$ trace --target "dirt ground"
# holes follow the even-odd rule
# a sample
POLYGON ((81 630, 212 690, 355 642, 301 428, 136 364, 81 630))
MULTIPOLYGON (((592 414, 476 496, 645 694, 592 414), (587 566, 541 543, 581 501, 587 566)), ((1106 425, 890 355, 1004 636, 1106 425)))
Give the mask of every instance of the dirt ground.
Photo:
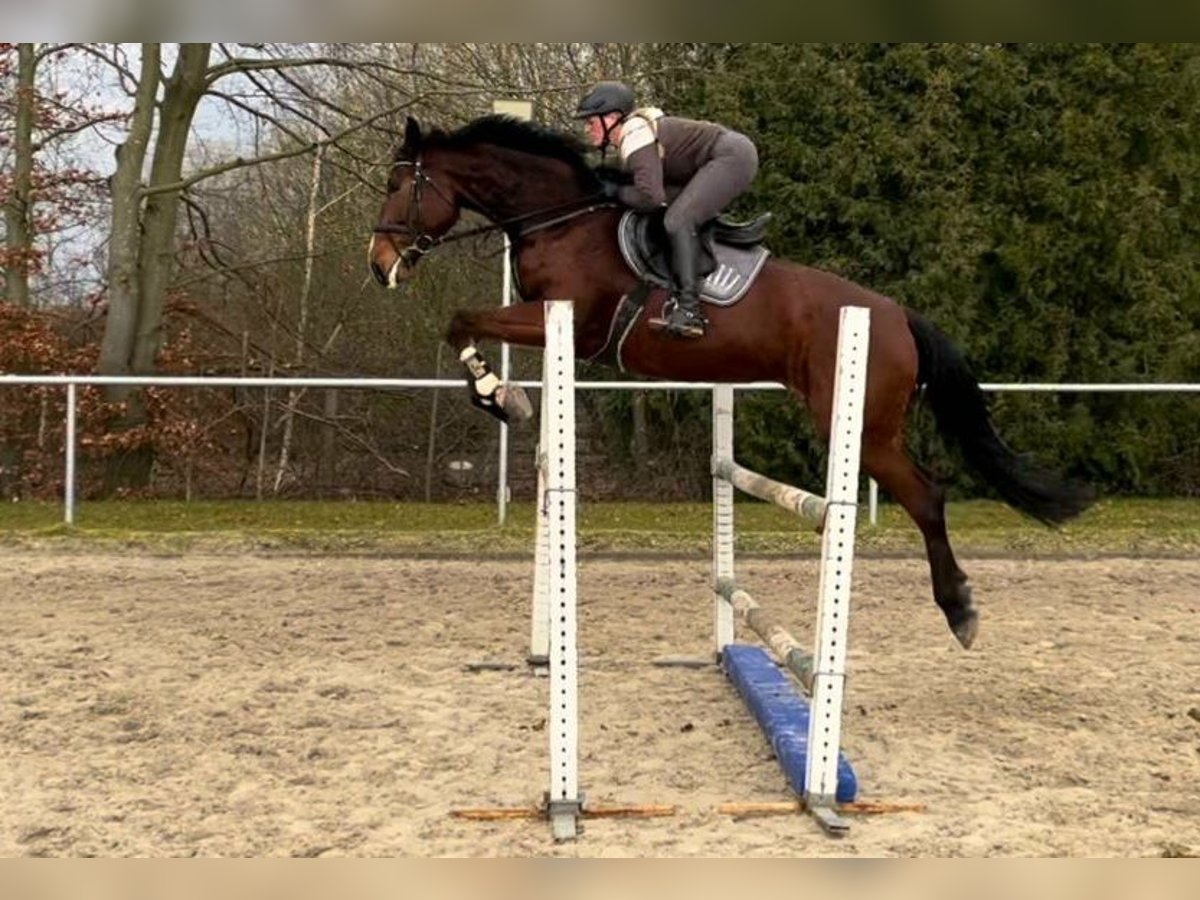
MULTIPOLYGON (((721 802, 786 799, 786 785, 753 721, 716 669, 656 668, 654 658, 708 654, 712 609, 705 561, 580 560, 581 782, 591 803, 675 803, 676 817, 641 821, 589 821, 579 842, 554 846, 544 822, 466 823, 448 817, 452 808, 537 802, 547 780, 546 680, 526 671, 531 562, 227 555, 165 557, 0 549, 0 851, 4 855, 820 856, 977 855, 1151 856, 1200 850, 1200 560, 965 560, 985 617, 976 650, 958 651, 929 599, 923 561, 862 558, 857 562, 844 739, 866 800, 926 802, 926 811, 856 819, 849 838, 833 842, 803 816, 734 820, 715 811, 721 802), (513 671, 466 672, 463 665, 483 661, 517 663, 513 671)), ((739 583, 798 627, 812 620, 816 562, 739 560, 739 583)))

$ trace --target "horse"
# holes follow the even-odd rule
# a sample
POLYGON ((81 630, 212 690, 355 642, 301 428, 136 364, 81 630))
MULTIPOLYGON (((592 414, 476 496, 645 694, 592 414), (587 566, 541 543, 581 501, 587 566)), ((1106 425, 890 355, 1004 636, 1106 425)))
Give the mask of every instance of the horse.
MULTIPOLYGON (((962 352, 928 319, 884 296, 830 272, 771 257, 745 295, 733 305, 708 307, 709 324, 704 337, 684 341, 651 329, 646 321, 661 310, 667 292, 654 290, 621 345, 621 366, 642 376, 679 381, 780 382, 809 409, 822 440, 829 441, 839 309, 847 305, 866 306, 872 315, 861 458, 863 468, 905 509, 923 535, 935 601, 962 648, 970 648, 978 636, 979 612, 949 542, 945 517, 945 490, 905 452, 904 425, 915 395, 922 387, 941 435, 960 445, 965 459, 1009 505, 1050 526, 1081 514, 1095 498, 1091 487, 1067 480, 1011 449, 996 432, 979 385, 962 352)), ((526 347, 544 347, 544 301, 561 297, 575 300, 577 356, 592 359, 607 345, 618 305, 642 284, 623 259, 616 232, 623 209, 610 198, 580 139, 542 126, 501 116, 485 116, 451 132, 435 129, 426 133, 410 116, 390 169, 384 202, 369 242, 369 270, 388 289, 402 286, 422 258, 444 243, 490 231, 504 231, 510 240, 522 303, 485 310, 454 312, 445 337, 467 368, 471 401, 503 421, 529 416, 531 406, 521 390, 501 384, 475 345, 486 338, 526 347), (451 232, 465 209, 483 216, 488 225, 451 232)))

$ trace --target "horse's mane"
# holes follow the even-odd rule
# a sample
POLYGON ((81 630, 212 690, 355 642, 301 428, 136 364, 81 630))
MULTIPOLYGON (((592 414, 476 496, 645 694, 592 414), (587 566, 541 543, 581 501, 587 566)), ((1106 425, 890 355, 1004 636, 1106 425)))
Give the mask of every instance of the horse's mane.
POLYGON ((452 132, 436 130, 425 136, 424 143, 428 146, 439 146, 455 149, 462 149, 481 144, 489 144, 533 155, 551 158, 564 162, 589 185, 596 183, 596 175, 586 159, 587 148, 581 139, 544 126, 505 115, 488 115, 473 121, 452 132))

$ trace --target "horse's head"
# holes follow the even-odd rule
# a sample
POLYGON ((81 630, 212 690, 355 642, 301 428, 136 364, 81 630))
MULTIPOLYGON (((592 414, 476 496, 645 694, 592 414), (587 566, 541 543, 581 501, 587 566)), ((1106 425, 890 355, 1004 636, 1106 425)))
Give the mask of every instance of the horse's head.
POLYGON ((423 160, 421 128, 413 118, 409 116, 403 143, 395 152, 387 185, 387 194, 370 242, 368 252, 369 267, 377 282, 389 288, 396 288, 410 277, 416 264, 457 221, 460 213, 453 186, 423 160))
POLYGON ((483 116, 450 133, 434 129, 426 135, 410 116, 402 146, 395 154, 384 203, 369 246, 369 265, 374 276, 381 285, 393 288, 409 278, 419 258, 440 244, 503 229, 513 239, 563 223, 604 206, 600 183, 584 157, 584 147, 577 138, 506 116, 483 116), (464 209, 479 214, 491 224, 448 235, 464 209))

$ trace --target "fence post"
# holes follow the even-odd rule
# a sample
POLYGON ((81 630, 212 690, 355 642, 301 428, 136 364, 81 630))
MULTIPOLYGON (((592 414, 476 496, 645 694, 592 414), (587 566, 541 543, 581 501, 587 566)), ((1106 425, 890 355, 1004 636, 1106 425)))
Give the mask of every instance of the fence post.
POLYGON ((64 520, 65 524, 72 525, 75 517, 76 449, 76 385, 73 381, 67 384, 67 400, 65 438, 64 520))

